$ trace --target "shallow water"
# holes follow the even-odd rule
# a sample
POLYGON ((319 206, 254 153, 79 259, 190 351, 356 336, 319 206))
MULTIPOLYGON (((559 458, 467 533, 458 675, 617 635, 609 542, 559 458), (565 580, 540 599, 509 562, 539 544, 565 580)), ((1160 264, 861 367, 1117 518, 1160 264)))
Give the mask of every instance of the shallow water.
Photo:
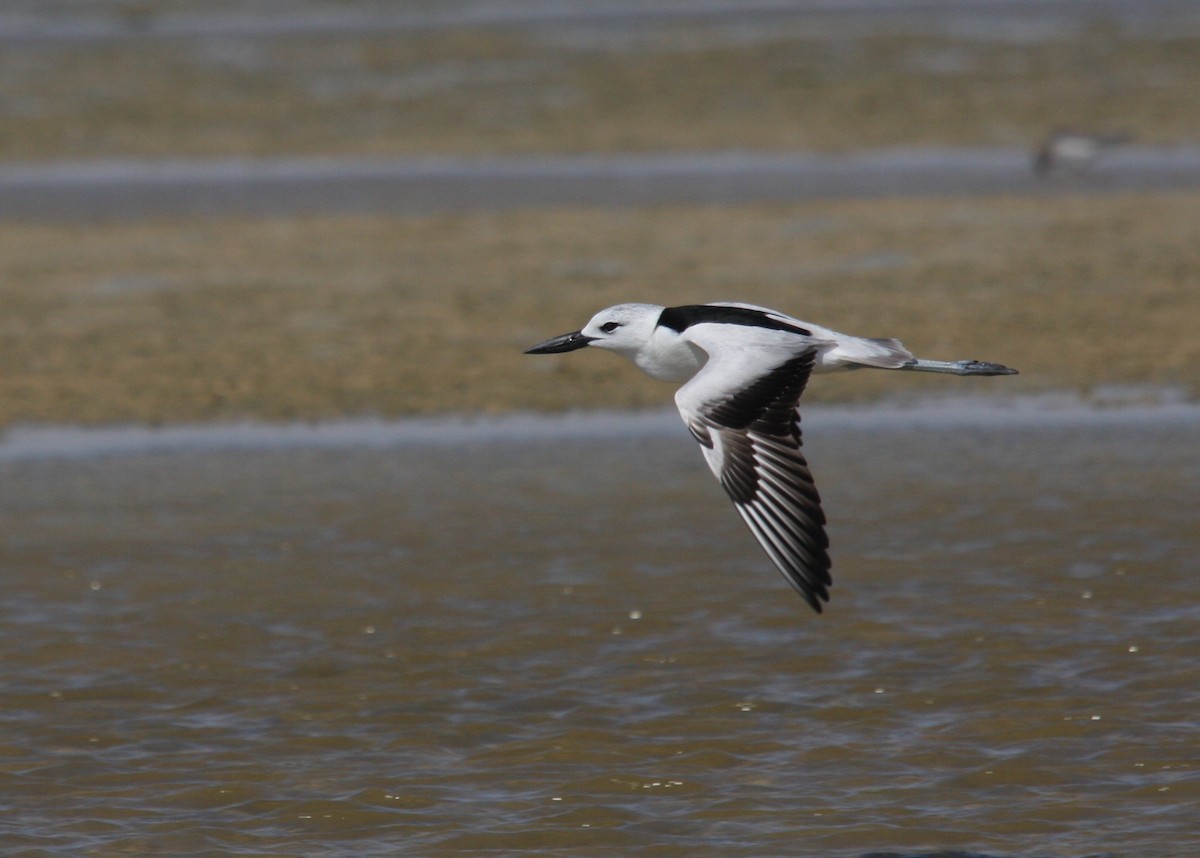
POLYGON ((369 0, 332 5, 294 0, 261 0, 218 4, 182 3, 164 8, 115 6, 108 0, 69 0, 57 4, 41 0, 9 0, 0 14, 0 41, 19 42, 271 37, 311 33, 380 33, 487 27, 593 30, 592 38, 613 38, 657 24, 696 22, 730 25, 741 39, 766 39, 783 27, 803 25, 812 37, 834 37, 882 31, 948 31, 980 39, 1032 41, 1075 30, 1098 19, 1107 24, 1155 30, 1190 31, 1198 19, 1194 5, 1182 0, 1065 0, 1034 2, 1027 0, 857 0, 637 0, 407 0, 403 3, 369 0))
POLYGON ((898 148, 839 155, 722 152, 699 154, 383 159, 248 159, 80 162, 0 165, 0 219, 29 218, 60 220, 351 212, 411 215, 569 205, 624 207, 669 204, 735 204, 765 201, 791 202, 822 198, 1007 194, 1063 194, 1179 190, 1200 185, 1200 148, 1130 147, 1101 154, 1087 170, 1040 179, 1032 173, 1030 152, 1018 149, 898 148))
POLYGON ((1200 551, 1200 419, 1185 410, 1161 420, 1095 413, 1049 419, 870 420, 813 408, 806 416, 807 447, 832 523, 836 585, 825 615, 812 615, 761 555, 683 432, 651 419, 597 434, 551 420, 529 435, 445 428, 452 443, 438 443, 436 427, 325 443, 135 444, 32 450, 0 459, 0 512, 4 517, 0 794, 5 848, 22 855, 610 855, 833 856, 963 850, 998 856, 1182 856, 1200 853, 1196 559, 1200 551))

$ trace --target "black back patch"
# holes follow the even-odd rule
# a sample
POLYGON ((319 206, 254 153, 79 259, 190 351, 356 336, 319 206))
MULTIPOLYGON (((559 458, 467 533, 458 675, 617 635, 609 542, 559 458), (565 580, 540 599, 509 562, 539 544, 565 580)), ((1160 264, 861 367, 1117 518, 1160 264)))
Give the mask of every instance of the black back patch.
POLYGON ((733 324, 792 332, 809 336, 811 331, 776 319, 759 310, 741 307, 706 305, 682 305, 682 306, 663 308, 657 324, 681 333, 693 324, 710 323, 733 324))

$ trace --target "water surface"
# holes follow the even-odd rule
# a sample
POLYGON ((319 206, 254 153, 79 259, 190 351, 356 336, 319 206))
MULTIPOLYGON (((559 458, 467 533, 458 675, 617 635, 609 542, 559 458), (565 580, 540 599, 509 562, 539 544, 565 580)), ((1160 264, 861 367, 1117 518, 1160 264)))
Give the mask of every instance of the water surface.
POLYGON ((655 418, 617 432, 579 432, 580 422, 545 423, 532 435, 447 429, 453 444, 420 435, 383 442, 107 446, 76 456, 44 449, 0 459, 0 514, 4 515, 0 794, 6 847, 24 855, 576 855, 851 856, 958 849, 998 856, 1184 856, 1200 851, 1198 748, 1200 610, 1196 598, 1199 480, 1196 413, 1141 419, 1098 413, 1052 419, 876 420, 811 409, 807 447, 831 518, 836 582, 826 614, 811 614, 759 552, 681 428, 655 418))
POLYGON ((356 158, 83 161, 37 165, 0 163, 0 218, 39 218, 56 220, 131 219, 161 216, 284 215, 344 212, 410 215, 565 206, 629 207, 670 204, 728 205, 762 201, 791 202, 815 199, 1011 194, 1039 195, 1181 190, 1200 185, 1200 148, 1131 146, 1102 153, 1087 169, 1039 179, 1031 168, 1031 152, 1019 149, 977 148, 896 148, 850 154, 765 154, 746 151, 633 155, 536 155, 499 157, 382 159, 356 158))

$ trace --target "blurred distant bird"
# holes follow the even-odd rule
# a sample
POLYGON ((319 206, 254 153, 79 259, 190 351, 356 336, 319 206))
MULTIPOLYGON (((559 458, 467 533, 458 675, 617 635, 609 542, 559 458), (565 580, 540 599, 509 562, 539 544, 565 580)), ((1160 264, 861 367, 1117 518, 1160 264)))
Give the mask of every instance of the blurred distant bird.
POLYGON ((801 596, 819 613, 832 583, 824 514, 807 462, 802 454, 798 403, 811 374, 868 367, 979 376, 1012 375, 1018 371, 997 364, 968 360, 950 362, 916 359, 898 340, 861 338, 838 333, 762 307, 732 302, 671 307, 629 302, 600 311, 581 330, 555 337, 528 349, 526 354, 554 354, 592 346, 622 354, 654 379, 686 382, 675 394, 676 405, 691 434, 699 442, 708 465, 767 554, 801 596))
POLYGON ((1132 135, 1125 133, 1093 134, 1068 130, 1057 130, 1046 137, 1035 152, 1033 160, 1033 170, 1038 177, 1047 178, 1053 170, 1065 169, 1071 172, 1079 173, 1090 167, 1101 150, 1132 141, 1132 135))

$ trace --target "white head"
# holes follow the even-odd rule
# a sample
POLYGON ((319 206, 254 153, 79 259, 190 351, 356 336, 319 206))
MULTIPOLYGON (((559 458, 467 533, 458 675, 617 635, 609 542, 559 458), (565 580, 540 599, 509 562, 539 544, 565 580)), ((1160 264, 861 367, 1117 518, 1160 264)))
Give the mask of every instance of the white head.
POLYGON ((626 303, 610 307, 596 314, 581 330, 552 338, 527 350, 528 354, 561 353, 592 346, 615 352, 631 360, 646 373, 660 380, 678 381, 691 377, 703 364, 706 357, 702 352, 687 345, 677 331, 658 325, 663 306, 641 303, 626 303))
POLYGON ((591 339, 588 345, 613 351, 633 360, 654 334, 663 307, 658 305, 635 303, 625 303, 608 308, 596 314, 580 332, 591 339))
POLYGON ((597 313, 581 330, 558 336, 530 348, 525 353, 532 354, 557 353, 571 351, 587 346, 602 348, 617 352, 631 359, 636 359, 638 353, 650 340, 654 332, 663 307, 658 305, 635 303, 627 303, 613 306, 597 313))

